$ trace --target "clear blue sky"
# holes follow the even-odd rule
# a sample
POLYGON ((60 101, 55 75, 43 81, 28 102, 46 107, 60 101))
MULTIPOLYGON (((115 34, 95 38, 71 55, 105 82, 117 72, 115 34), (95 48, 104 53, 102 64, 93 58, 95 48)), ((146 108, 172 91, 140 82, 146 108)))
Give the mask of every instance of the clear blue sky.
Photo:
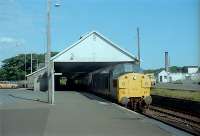
MULTIPOLYGON (((60 51, 74 42, 83 34, 92 30, 96 30, 103 34, 117 44, 126 49, 135 55, 137 55, 136 29, 139 25, 141 33, 141 49, 142 67, 146 69, 149 68, 159 68, 164 66, 164 52, 169 51, 171 65, 183 66, 186 65, 199 65, 200 50, 199 43, 199 28, 200 24, 199 20, 200 4, 199 0, 118 0, 52 0, 52 4, 56 4, 56 1, 60 1, 61 7, 57 8, 52 6, 52 51, 60 51)), ((0 61, 8 57, 24 52, 44 52, 46 45, 46 0, 0 0, 0 61)))

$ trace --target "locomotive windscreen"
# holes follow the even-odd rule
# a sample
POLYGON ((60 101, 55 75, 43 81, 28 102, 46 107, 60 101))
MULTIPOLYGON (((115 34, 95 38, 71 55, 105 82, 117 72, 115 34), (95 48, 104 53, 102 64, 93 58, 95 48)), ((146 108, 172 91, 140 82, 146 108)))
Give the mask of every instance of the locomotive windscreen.
POLYGON ((120 64, 114 67, 113 72, 113 78, 116 78, 125 73, 129 73, 132 72, 137 73, 141 73, 142 71, 139 66, 138 64, 128 63, 123 63, 125 64, 120 64))

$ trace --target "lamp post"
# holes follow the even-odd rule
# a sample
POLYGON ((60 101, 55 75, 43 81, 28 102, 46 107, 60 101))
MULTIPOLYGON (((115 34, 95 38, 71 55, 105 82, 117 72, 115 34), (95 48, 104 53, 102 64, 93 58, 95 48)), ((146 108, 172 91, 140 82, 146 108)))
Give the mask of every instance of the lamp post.
MULTIPOLYGON (((54 91, 52 87, 52 82, 55 82, 50 80, 52 80, 51 77, 52 76, 51 73, 52 68, 50 60, 51 58, 51 24, 50 26, 51 22, 51 0, 47 0, 47 53, 45 59, 45 66, 47 67, 47 71, 48 85, 48 101, 50 104, 54 104, 54 91)), ((56 3, 55 6, 58 7, 61 5, 58 3, 56 3)))

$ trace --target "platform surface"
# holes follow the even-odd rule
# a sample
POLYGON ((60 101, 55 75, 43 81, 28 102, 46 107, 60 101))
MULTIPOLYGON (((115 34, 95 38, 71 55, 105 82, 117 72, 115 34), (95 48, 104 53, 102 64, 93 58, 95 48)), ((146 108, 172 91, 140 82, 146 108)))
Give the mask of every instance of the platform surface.
POLYGON ((191 135, 184 132, 169 126, 157 121, 150 119, 144 116, 134 112, 128 110, 110 102, 88 93, 82 93, 73 91, 61 92, 55 92, 55 105, 50 105, 41 101, 47 100, 47 94, 34 92, 27 90, 14 89, 12 90, 0 90, 0 136, 177 136, 187 136, 191 135), (40 99, 40 101, 32 101, 37 99, 40 99))

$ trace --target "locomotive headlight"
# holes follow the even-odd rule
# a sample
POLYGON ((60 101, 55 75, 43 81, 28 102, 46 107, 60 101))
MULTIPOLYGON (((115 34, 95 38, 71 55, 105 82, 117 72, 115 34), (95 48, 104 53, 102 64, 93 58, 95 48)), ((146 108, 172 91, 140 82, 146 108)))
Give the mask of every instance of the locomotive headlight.
POLYGON ((134 74, 133 79, 134 80, 136 80, 136 76, 134 74))

